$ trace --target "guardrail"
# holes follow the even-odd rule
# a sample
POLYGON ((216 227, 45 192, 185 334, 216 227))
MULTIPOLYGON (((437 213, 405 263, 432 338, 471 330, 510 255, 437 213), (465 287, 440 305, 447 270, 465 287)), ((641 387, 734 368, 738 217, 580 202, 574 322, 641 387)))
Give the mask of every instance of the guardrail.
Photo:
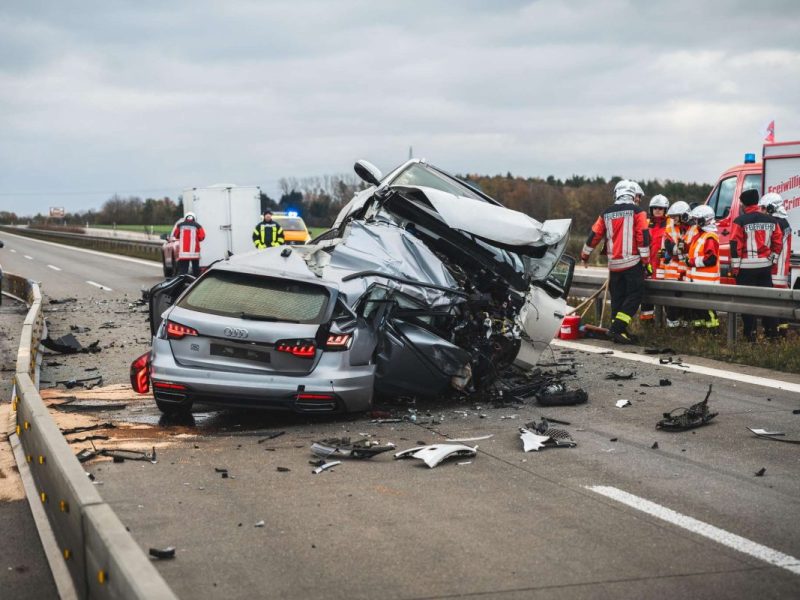
POLYGON ((164 242, 160 240, 149 241, 145 240, 138 241, 114 238, 89 236, 82 234, 64 232, 41 229, 31 229, 20 227, 0 226, 0 231, 5 231, 13 234, 56 242, 74 246, 97 250, 114 254, 121 254, 161 262, 161 248, 164 242))
POLYGON ((24 461, 19 471, 30 470, 38 498, 28 498, 33 503, 41 503, 51 527, 63 561, 74 584, 78 597, 96 599, 157 599, 172 600, 176 597, 112 510, 103 500, 70 449, 40 396, 34 382, 37 378, 39 342, 45 331, 40 290, 36 283, 15 275, 5 274, 3 287, 29 304, 30 308, 24 321, 17 358, 12 408, 16 418, 16 433, 11 435, 13 447, 21 446, 24 461))
MULTIPOLYGON (((735 342, 737 315, 746 314, 778 318, 789 321, 800 320, 800 290, 755 287, 749 286, 703 284, 679 281, 652 280, 648 278, 645 282, 643 302, 663 306, 705 310, 709 309, 728 313, 728 342, 735 342)), ((588 272, 575 269, 570 295, 587 298, 607 280, 608 273, 588 272)), ((602 300, 598 298, 596 308, 602 300)))

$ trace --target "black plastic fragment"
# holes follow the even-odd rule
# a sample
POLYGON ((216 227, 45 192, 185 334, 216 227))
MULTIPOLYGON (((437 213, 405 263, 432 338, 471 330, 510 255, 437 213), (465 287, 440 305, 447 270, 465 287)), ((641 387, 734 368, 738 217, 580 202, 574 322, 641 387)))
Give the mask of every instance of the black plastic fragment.
POLYGON ((757 477, 761 477, 765 475, 766 469, 767 468, 763 467, 753 474, 757 477))
POLYGON ((659 444, 657 441, 652 444, 651 449, 659 449, 659 444))
POLYGON ((176 551, 175 547, 168 547, 164 548, 149 548, 149 555, 155 558, 160 559, 171 559, 175 557, 175 553, 176 551))
POLYGON ((559 385, 559 389, 551 391, 548 389, 545 390, 537 397, 539 406, 566 406, 586 403, 588 400, 588 395, 586 391, 582 389, 570 390, 566 390, 559 385))

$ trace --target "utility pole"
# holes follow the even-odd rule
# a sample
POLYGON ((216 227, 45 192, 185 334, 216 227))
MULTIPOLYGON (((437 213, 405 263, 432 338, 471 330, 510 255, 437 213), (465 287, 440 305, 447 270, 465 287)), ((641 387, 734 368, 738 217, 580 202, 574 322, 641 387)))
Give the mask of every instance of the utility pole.
POLYGON ((409 151, 408 158, 410 161, 413 157, 413 147, 411 146, 409 146, 409 151))

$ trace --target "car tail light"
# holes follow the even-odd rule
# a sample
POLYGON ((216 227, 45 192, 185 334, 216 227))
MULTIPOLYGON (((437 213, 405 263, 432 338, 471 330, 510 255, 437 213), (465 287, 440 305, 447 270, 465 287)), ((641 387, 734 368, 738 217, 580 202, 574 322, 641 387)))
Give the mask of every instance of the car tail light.
POLYGON ((328 335, 324 350, 333 351, 341 351, 348 350, 352 343, 352 334, 334 334, 332 333, 328 335))
POLYGON ((335 400, 336 397, 332 394, 320 393, 308 393, 302 392, 297 394, 297 400, 326 401, 330 401, 335 400))
POLYGON ((168 320, 166 326, 167 339, 181 339, 186 336, 198 336, 198 333, 196 329, 168 320))
POLYGON ((315 343, 313 339, 296 339, 294 340, 281 340, 275 343, 275 349, 279 352, 291 353, 294 356, 305 358, 313 358, 316 353, 315 343))
POLYGON ((132 388, 137 393, 141 394, 149 392, 150 374, 150 353, 149 351, 133 361, 130 368, 130 379, 132 388))
POLYGON ((160 389, 181 391, 185 391, 188 389, 185 385, 168 382, 154 381, 152 386, 156 389, 160 389))

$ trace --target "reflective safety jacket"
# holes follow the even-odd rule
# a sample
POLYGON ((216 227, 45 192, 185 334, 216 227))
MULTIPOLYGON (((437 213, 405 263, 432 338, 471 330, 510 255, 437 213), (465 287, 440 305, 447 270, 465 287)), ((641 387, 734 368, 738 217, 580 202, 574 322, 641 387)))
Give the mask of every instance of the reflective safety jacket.
POLYGON ((261 220, 255 227, 252 235, 252 239, 255 246, 258 249, 283 245, 285 241, 284 236, 284 232, 282 228, 277 222, 273 221, 268 222, 261 220))
POLYGON ((782 288, 789 288, 791 270, 790 263, 790 259, 792 251, 792 243, 791 228, 788 220, 782 217, 774 217, 781 229, 783 243, 782 248, 772 269, 772 275, 773 287, 782 288))
POLYGON ((743 212, 733 221, 730 237, 731 268, 752 269, 771 267, 782 250, 783 243, 781 230, 774 218, 761 212, 758 206, 746 206, 743 212))
POLYGON ((178 260, 191 260, 200 258, 200 244, 205 238, 205 233, 203 228, 196 221, 183 219, 176 224, 172 233, 172 237, 177 239, 179 243, 178 260))
POLYGON ((687 268, 685 262, 686 255, 691 241, 697 233, 697 228, 693 226, 685 228, 668 216, 662 246, 664 253, 664 260, 663 267, 665 280, 680 280, 684 278, 687 268))
POLYGON ((703 283, 720 284, 719 245, 717 232, 700 231, 691 241, 688 251, 688 255, 686 260, 688 267, 687 277, 689 281, 703 283))
POLYGON ((667 217, 652 217, 649 222, 650 244, 650 263, 653 269, 653 277, 656 279, 664 279, 665 274, 663 265, 660 257, 663 241, 665 234, 667 221, 667 217))
POLYGON ((586 255, 590 254, 600 241, 605 238, 608 261, 609 271, 623 271, 633 267, 640 262, 645 263, 649 262, 650 250, 650 238, 647 215, 644 209, 628 201, 623 201, 614 204, 605 210, 597 219, 593 226, 584 246, 582 254, 586 255))

